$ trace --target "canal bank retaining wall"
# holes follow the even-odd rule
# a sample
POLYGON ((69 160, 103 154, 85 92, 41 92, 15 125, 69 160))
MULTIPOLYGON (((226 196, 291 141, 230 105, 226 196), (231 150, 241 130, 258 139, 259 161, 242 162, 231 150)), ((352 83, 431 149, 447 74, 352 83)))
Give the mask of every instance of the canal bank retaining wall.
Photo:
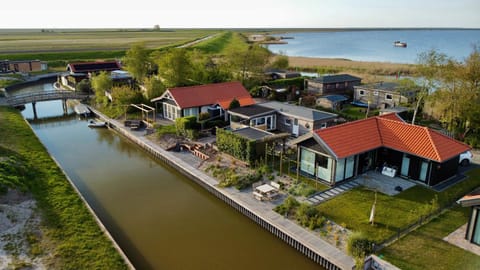
POLYGON ((254 201, 255 205, 241 198, 246 195, 233 189, 221 189, 216 187, 217 181, 196 168, 185 162, 144 137, 140 137, 133 134, 118 121, 109 118, 92 108, 90 110, 104 121, 108 123, 109 127, 138 145, 151 155, 177 170, 235 209, 255 222, 259 225, 297 250, 310 259, 329 270, 346 269, 353 269, 355 264, 353 259, 317 236, 275 212, 267 206, 260 202, 254 201))
MULTIPOLYGON (((99 218, 81 193, 76 186, 72 180, 51 153, 49 153, 50 156, 55 163, 65 176, 68 181, 89 211, 102 231, 112 243, 114 247, 123 259, 128 268, 132 270, 135 270, 135 268, 129 259, 121 248, 115 240, 99 218)), ((33 130, 29 122, 25 120, 28 126, 33 130)), ((44 144, 44 147, 48 153, 48 149, 44 144)), ((39 140, 42 144, 44 143, 39 140)))

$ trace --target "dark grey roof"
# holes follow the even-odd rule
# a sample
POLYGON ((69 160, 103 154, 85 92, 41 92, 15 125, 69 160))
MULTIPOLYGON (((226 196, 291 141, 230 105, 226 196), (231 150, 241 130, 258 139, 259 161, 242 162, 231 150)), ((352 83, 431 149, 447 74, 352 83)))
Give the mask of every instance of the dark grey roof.
POLYGON ((249 127, 245 127, 245 128, 234 130, 232 132, 246 138, 253 140, 259 140, 261 139, 272 135, 271 133, 261 130, 249 127))
POLYGON ((322 153, 330 156, 329 151, 320 144, 313 138, 310 138, 297 144, 302 146, 313 150, 319 153, 322 153))
POLYGON ((399 84, 394 82, 377 82, 379 83, 375 83, 358 86, 354 86, 354 88, 359 88, 375 90, 393 91, 397 91, 397 89, 399 86, 399 84))
POLYGON ((243 116, 248 118, 251 117, 259 115, 271 113, 275 112, 275 109, 270 108, 262 106, 255 104, 247 106, 241 107, 240 107, 229 110, 230 113, 237 115, 243 116))
POLYGON ((332 102, 339 102, 348 100, 348 98, 342 95, 324 95, 326 96, 322 96, 319 98, 323 98, 327 99, 332 102))
POLYGON ((272 102, 261 103, 262 106, 277 110, 277 113, 291 116, 301 118, 307 120, 314 121, 328 119, 337 117, 337 114, 330 113, 317 110, 301 106, 294 105, 275 101, 270 101, 272 102))
POLYGON ((335 75, 329 75, 321 76, 317 78, 311 80, 319 83, 335 83, 342 82, 359 81, 362 79, 348 74, 337 74, 335 75))

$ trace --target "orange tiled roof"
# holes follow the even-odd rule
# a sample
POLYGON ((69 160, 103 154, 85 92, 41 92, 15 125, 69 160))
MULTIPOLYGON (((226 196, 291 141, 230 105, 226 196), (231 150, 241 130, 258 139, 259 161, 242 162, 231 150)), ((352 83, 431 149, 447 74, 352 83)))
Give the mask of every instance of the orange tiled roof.
MULTIPOLYGON (((254 99, 250 96, 246 97, 235 98, 239 101, 241 107, 255 104, 255 103, 254 99)), ((229 106, 233 99, 234 98, 229 98, 231 99, 221 100, 217 101, 218 104, 224 109, 228 109, 229 106)))
POLYGON ((227 107, 228 107, 233 98, 239 99, 241 106, 253 104, 255 103, 248 92, 240 82, 228 82, 224 83, 219 83, 185 87, 169 88, 170 95, 171 94, 180 108, 186 108, 204 106, 224 102, 221 104, 228 102, 227 107))
POLYGON ((468 145, 464 144, 428 128, 405 123, 398 118, 394 113, 388 115, 380 116, 352 122, 324 129, 314 131, 320 138, 333 152, 339 158, 343 158, 368 151, 382 146, 402 152, 407 153, 439 162, 442 162, 470 149, 468 145))

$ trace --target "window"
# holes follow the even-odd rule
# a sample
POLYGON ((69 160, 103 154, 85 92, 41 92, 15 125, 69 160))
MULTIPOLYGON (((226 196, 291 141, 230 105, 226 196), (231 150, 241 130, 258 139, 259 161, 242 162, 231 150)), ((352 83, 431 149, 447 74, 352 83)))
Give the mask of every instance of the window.
POLYGON ((386 94, 385 97, 386 100, 393 100, 393 95, 391 94, 386 94))
POLYGON ((365 91, 364 90, 360 90, 359 93, 360 96, 364 96, 365 95, 365 91))
POLYGON ((373 95, 376 96, 378 96, 378 91, 374 91, 373 95))
POLYGON ((188 109, 184 109, 184 116, 197 116, 198 114, 198 108, 186 108, 188 109))
POLYGON ((287 118, 285 118, 285 125, 290 126, 291 126, 292 122, 291 123, 291 119, 287 118))
POLYGON ((321 123, 321 124, 320 128, 323 129, 327 127, 327 123, 321 123))
POLYGON ((323 168, 328 168, 328 158, 324 156, 318 155, 317 156, 317 165, 323 168))

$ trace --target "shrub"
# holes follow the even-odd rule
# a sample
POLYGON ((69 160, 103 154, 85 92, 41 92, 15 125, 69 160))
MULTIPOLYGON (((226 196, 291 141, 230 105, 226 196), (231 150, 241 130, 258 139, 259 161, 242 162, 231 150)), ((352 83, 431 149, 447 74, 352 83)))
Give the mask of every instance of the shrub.
POLYGON ((175 125, 177 133, 177 135, 186 137, 192 139, 198 137, 198 133, 197 133, 192 130, 196 130, 198 129, 198 125, 196 121, 197 120, 196 116, 186 116, 188 117, 183 117, 175 119, 175 125))
POLYGON ((374 242, 366 238, 366 237, 363 233, 359 232, 355 232, 350 235, 350 236, 347 241, 347 252, 352 256, 358 258, 362 258, 372 253, 373 251, 373 246, 374 242))
POLYGON ((292 214, 300 204, 293 196, 290 196, 286 198, 283 203, 277 206, 274 210, 281 215, 286 215, 288 216, 292 214))

